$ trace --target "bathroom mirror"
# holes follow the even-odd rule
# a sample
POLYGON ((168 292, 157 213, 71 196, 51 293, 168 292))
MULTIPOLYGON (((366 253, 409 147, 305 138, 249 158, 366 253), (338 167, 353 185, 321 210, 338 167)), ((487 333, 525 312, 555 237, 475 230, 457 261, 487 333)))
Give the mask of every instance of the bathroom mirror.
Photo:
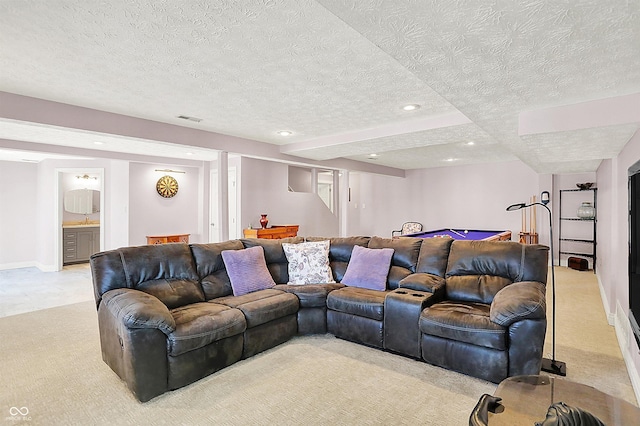
POLYGON ((100 210, 100 191, 88 189, 76 189, 67 191, 64 196, 64 208, 67 212, 86 215, 99 212, 100 210))

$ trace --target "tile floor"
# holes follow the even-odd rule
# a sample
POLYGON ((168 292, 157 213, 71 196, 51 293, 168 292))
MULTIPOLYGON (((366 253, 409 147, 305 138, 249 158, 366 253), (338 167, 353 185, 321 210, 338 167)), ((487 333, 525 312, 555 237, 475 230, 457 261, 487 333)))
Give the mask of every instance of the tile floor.
POLYGON ((0 270, 0 318, 27 312, 86 301, 94 300, 92 282, 89 263, 65 266, 61 272, 43 272, 34 267, 4 270, 0 270))

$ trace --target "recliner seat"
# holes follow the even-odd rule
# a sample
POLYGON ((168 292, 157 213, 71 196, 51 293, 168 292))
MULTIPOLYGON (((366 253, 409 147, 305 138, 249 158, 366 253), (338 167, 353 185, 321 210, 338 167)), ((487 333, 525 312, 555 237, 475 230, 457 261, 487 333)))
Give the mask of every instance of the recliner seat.
POLYGON ((422 335, 421 345, 423 359, 430 363, 497 383, 512 375, 537 374, 540 370, 543 344, 546 331, 545 295, 547 248, 542 246, 526 245, 510 242, 456 241, 451 245, 445 281, 443 301, 433 304, 422 312, 419 324, 422 335))

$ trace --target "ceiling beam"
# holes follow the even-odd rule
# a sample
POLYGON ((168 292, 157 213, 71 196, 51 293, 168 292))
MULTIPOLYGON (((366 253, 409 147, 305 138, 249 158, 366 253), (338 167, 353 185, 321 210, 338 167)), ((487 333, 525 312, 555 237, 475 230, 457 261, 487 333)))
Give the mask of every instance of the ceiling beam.
POLYGON ((465 115, 458 111, 456 112, 437 116, 423 117, 380 125, 372 128, 356 130, 355 131, 332 135, 289 144, 280 147, 280 151, 285 154, 291 154, 302 153, 306 151, 333 146, 397 135, 466 124, 472 123, 465 115))
POLYGON ((523 112, 519 114, 519 136, 526 135, 569 131, 599 127, 603 127, 634 123, 640 124, 640 92, 629 95, 621 96, 595 100, 568 105, 546 108, 523 112))
MULTIPOLYGON (((346 159, 338 159, 334 161, 315 161, 280 152, 278 145, 207 131, 113 113, 0 91, 0 118, 6 121, 0 121, 0 139, 2 136, 2 126, 11 126, 11 121, 30 123, 67 129, 71 131, 93 132, 139 139, 147 141, 155 141, 222 151, 259 158, 296 163, 302 163, 327 168, 357 171, 401 177, 405 177, 405 170, 346 159)), ((97 148, 95 156, 101 156, 97 148)))

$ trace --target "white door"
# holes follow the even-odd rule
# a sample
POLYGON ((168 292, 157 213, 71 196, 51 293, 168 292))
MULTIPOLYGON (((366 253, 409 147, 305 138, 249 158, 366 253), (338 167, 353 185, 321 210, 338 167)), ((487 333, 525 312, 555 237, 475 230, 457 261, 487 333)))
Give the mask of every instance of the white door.
POLYGON ((228 186, 229 208, 229 240, 237 239, 240 238, 240 234, 238 214, 238 206, 237 183, 237 171, 235 167, 230 167, 228 171, 228 186))

